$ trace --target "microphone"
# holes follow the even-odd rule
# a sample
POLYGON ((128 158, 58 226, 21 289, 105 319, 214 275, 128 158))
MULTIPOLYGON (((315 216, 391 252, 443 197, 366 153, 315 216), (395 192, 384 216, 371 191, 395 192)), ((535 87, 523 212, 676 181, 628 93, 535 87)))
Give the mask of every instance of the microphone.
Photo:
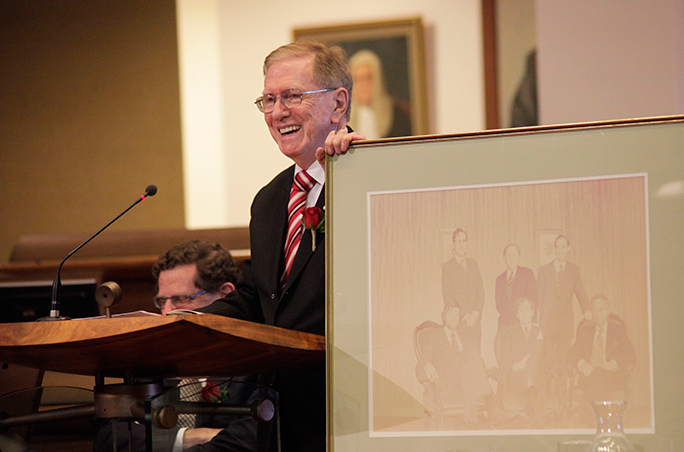
POLYGON ((60 316, 58 295, 61 284, 60 273, 62 267, 66 260, 78 251, 112 224, 136 205, 150 196, 154 196, 157 192, 157 186, 151 184, 146 187, 144 194, 139 197, 135 202, 89 238, 69 253, 67 255, 61 262, 58 267, 53 281, 51 309, 49 317, 38 318, 37 321, 70 320, 70 317, 60 316))

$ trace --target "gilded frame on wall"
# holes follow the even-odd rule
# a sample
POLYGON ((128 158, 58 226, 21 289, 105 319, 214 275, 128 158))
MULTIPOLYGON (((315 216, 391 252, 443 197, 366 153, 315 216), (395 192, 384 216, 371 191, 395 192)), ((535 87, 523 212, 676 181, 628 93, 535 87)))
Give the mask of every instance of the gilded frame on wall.
POLYGON ((356 80, 353 93, 351 126, 371 139, 379 139, 399 136, 422 135, 430 133, 427 94, 423 27, 421 17, 403 19, 303 28, 293 30, 294 41, 313 40, 342 47, 349 55, 352 72, 356 80), (383 74, 380 85, 376 83, 376 74, 383 74), (362 97, 366 91, 373 94, 362 97), (364 66, 370 69, 363 73, 364 66), (372 86, 367 91, 363 86, 372 86))

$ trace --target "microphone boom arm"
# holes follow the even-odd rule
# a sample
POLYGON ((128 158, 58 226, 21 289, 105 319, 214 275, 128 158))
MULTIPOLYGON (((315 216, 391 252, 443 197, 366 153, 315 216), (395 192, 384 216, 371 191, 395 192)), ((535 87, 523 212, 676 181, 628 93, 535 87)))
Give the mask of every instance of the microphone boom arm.
POLYGON ((132 205, 118 215, 108 223, 89 238, 69 253, 67 255, 60 263, 57 269, 53 282, 51 308, 49 317, 38 319, 38 321, 57 320, 70 320, 66 317, 60 316, 58 296, 61 283, 60 274, 62 266, 69 258, 121 217, 139 203, 149 196, 154 196, 157 191, 157 187, 154 185, 149 185, 146 189, 145 193, 138 198, 132 205))

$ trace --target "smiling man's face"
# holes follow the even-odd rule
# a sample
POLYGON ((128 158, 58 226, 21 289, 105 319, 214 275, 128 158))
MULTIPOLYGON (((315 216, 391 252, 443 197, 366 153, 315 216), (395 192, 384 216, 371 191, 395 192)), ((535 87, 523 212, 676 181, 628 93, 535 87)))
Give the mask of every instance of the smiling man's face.
MULTIPOLYGON (((305 95, 300 106, 290 109, 284 106, 280 99, 277 100, 273 112, 264 115, 271 134, 283 154, 290 158, 302 168, 306 169, 316 160, 315 152, 318 147, 322 147, 329 132, 335 130, 338 120, 334 112, 336 104, 334 96, 336 91, 305 95)), ((286 58, 275 62, 269 67, 265 77, 263 94, 279 96, 286 90, 295 89, 302 92, 335 87, 319 86, 315 83, 313 75, 313 55, 305 55, 286 58)))

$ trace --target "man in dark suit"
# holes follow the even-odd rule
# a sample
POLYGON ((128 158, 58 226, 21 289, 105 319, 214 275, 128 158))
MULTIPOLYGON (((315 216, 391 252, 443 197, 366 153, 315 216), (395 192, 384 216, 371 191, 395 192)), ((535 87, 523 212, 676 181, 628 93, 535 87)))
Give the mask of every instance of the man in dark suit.
POLYGON ((516 325, 509 325, 499 332, 497 342, 499 362, 504 379, 503 390, 504 388, 503 399, 504 407, 519 412, 523 412, 530 417, 535 417, 539 398, 544 387, 543 382, 542 358, 543 344, 543 335, 539 325, 533 322, 535 311, 535 306, 529 298, 523 296, 515 300, 514 307, 517 321, 516 325))
POLYGON ((593 417, 590 407, 590 402, 605 400, 626 400, 630 377, 636 361, 635 350, 629 337, 626 326, 619 318, 611 313, 609 303, 606 296, 600 294, 591 298, 593 321, 584 321, 579 325, 576 340, 567 356, 567 362, 577 370, 579 374, 578 387, 581 391, 580 406, 585 418, 591 421, 593 417))
POLYGON ((573 305, 573 298, 577 298, 581 310, 587 319, 591 318, 589 300, 584 286, 579 267, 567 260, 570 249, 569 239, 564 235, 559 235, 554 242, 554 249, 555 259, 551 262, 540 267, 537 281, 540 318, 539 322, 544 334, 545 356, 550 370, 565 363, 565 358, 570 348, 574 328, 573 305))
MULTIPOLYGON (((345 129, 349 119, 352 82, 343 49, 310 42, 300 42, 282 46, 271 53, 264 62, 264 90, 254 104, 263 112, 268 129, 283 154, 296 163, 279 174, 256 195, 252 205, 250 227, 251 259, 245 261, 236 290, 203 311, 320 335, 325 334, 325 257, 324 236, 302 228, 299 220, 290 220, 289 205, 294 180, 301 187, 303 177, 307 184, 306 207, 324 208, 324 171, 316 156, 318 149, 323 160, 326 152, 345 152, 351 141, 365 137, 345 129)), ((279 391, 282 452, 324 451, 326 447, 326 384, 325 363, 310 368, 279 372, 273 378, 273 387, 279 391)), ((211 443, 220 443, 223 438, 220 432, 211 443)))
POLYGON ((554 249, 555 259, 549 263, 540 267, 537 280, 539 311, 539 321, 544 337, 544 360, 550 386, 547 390, 554 390, 559 404, 558 409, 562 410, 568 402, 568 382, 569 374, 565 359, 570 348, 574 330, 574 323, 573 301, 575 296, 586 319, 591 319, 591 314, 588 297, 582 279, 580 269, 577 265, 567 261, 570 250, 570 241, 565 235, 559 235, 554 242, 554 249))
MULTIPOLYGON (((158 257, 152 269, 152 274, 156 282, 157 296, 152 300, 163 315, 172 314, 175 309, 194 310, 207 306, 235 290, 239 272, 238 266, 231 254, 217 243, 200 240, 189 240, 173 247, 158 257)), ((249 416, 199 416, 180 414, 177 428, 164 432, 163 439, 155 438, 155 450, 177 451, 208 442, 222 429, 227 429, 225 435, 230 437, 234 447, 241 447, 248 450, 256 449, 257 439, 257 422, 249 416)), ((112 451, 116 439, 117 451, 146 451, 144 424, 132 423, 129 430, 126 422, 114 422, 102 428, 98 433, 93 449, 98 452, 112 451)), ((255 388, 256 376, 234 377, 221 383, 224 392, 221 402, 247 406, 259 395, 255 388)), ((190 389, 190 394, 197 394, 197 402, 202 400, 202 396, 213 382, 183 380, 180 385, 190 389)))
POLYGON ((495 285, 495 297, 496 307, 499 314, 498 327, 498 332, 508 326, 513 326, 518 324, 514 305, 515 301, 522 297, 527 297, 536 307, 538 294, 536 279, 532 270, 526 267, 519 266, 520 255, 520 251, 517 245, 513 244, 509 244, 504 248, 503 257, 507 270, 497 277, 495 285))
POLYGON ((481 326, 480 321, 485 297, 482 277, 477 262, 466 256, 468 245, 468 233, 461 228, 457 228, 452 237, 454 257, 442 265, 442 291, 445 305, 450 304, 459 305, 462 318, 466 325, 465 340, 474 345, 478 351, 480 350, 481 334, 481 326))
POLYGON ((422 383, 430 385, 436 396, 435 405, 428 408, 437 415, 438 425, 442 427, 441 414, 445 404, 462 404, 464 408, 463 420, 468 427, 478 424, 478 401, 484 401, 487 406, 489 418, 493 415, 494 401, 488 382, 484 363, 478 350, 462 338, 467 328, 461 320, 459 305, 446 304, 442 313, 443 327, 426 329, 421 340, 422 346, 421 355, 415 369, 418 380, 422 383))

